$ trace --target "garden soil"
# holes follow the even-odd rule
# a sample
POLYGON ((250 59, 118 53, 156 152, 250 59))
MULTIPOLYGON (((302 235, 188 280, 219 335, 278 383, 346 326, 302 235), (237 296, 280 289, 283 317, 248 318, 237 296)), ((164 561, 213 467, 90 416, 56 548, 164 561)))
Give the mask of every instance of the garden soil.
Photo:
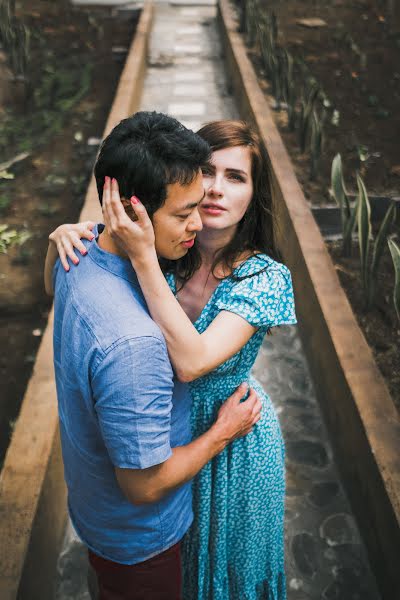
POLYGON ((45 295, 43 285, 43 268, 49 233, 62 222, 76 222, 82 207, 97 151, 138 17, 138 12, 125 13, 116 19, 109 8, 73 8, 63 1, 30 0, 30 3, 17 3, 17 16, 28 26, 31 33, 30 59, 25 82, 10 84, 8 105, 0 106, 0 161, 2 165, 22 153, 29 155, 6 169, 6 178, 0 178, 0 224, 8 227, 6 231, 15 231, 14 244, 9 246, 6 253, 0 253, 0 342, 2 350, 0 360, 0 465, 4 457, 46 323, 51 302, 45 295))
MULTIPOLYGON (((310 179, 310 154, 300 152, 297 132, 288 131, 286 110, 274 110, 275 119, 294 165, 295 171, 310 206, 326 206, 336 204, 329 194, 331 162, 337 153, 341 153, 347 189, 353 193, 356 189, 355 173, 359 171, 365 182, 369 195, 400 199, 400 21, 398 13, 394 21, 386 11, 389 3, 376 0, 358 0, 351 2, 344 0, 260 0, 265 10, 276 13, 278 26, 278 43, 285 48, 296 58, 304 62, 338 114, 338 123, 327 122, 324 130, 322 155, 317 176, 314 180, 310 179), (304 19, 320 19, 312 27, 298 22, 304 19)), ((328 249, 361 328, 372 350, 397 406, 400 411, 400 324, 393 307, 394 270, 388 249, 385 250, 379 273, 377 302, 373 311, 366 311, 361 279, 357 245, 353 250, 353 258, 347 259, 341 255, 340 244, 329 243, 328 249)), ((271 106, 276 108, 276 102, 270 95, 270 85, 265 76, 257 48, 248 49, 258 75, 260 84, 271 106)), ((399 241, 399 226, 393 228, 399 241)))

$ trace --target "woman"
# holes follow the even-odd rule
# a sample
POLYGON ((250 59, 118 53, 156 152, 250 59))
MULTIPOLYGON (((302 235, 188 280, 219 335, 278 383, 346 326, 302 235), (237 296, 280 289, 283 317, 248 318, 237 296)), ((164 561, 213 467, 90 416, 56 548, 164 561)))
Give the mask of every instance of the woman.
MULTIPOLYGON (((227 398, 242 381, 248 380, 263 400, 263 416, 250 434, 234 442, 202 470, 193 483, 194 522, 184 541, 184 600, 282 600, 286 597, 284 569, 284 446, 277 418, 269 398, 250 373, 264 336, 273 326, 295 323, 293 294, 289 270, 278 262, 274 242, 274 224, 266 152, 259 138, 245 123, 236 121, 218 121, 205 126, 197 133, 209 143, 213 151, 211 163, 203 172, 206 195, 199 207, 204 229, 197 234, 196 246, 200 260, 193 253, 189 279, 183 275, 182 262, 165 266, 163 275, 154 248, 154 236, 150 220, 140 200, 133 198, 132 205, 138 218, 135 223, 127 216, 120 201, 116 182, 105 187, 103 202, 106 227, 128 253, 137 274, 151 314, 164 333, 172 363, 179 378, 190 383, 192 400, 191 421, 193 436, 198 436, 208 428, 214 420, 222 398, 227 398)), ((49 237, 58 247, 64 267, 68 268, 66 255, 77 262, 73 247, 86 251, 78 236, 91 237, 90 225, 61 226, 49 237)))

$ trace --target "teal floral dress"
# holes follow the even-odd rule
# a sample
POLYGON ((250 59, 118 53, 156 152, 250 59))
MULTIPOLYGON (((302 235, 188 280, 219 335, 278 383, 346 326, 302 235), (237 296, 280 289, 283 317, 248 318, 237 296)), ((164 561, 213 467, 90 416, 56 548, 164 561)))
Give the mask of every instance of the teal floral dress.
MULTIPOLYGON (((285 489, 284 446, 279 423, 270 399, 250 373, 267 330, 278 325, 296 323, 292 285, 289 269, 262 253, 250 258, 234 271, 234 276, 223 280, 215 290, 195 324, 197 331, 204 332, 220 311, 229 311, 237 314, 259 329, 237 354, 213 371, 190 384, 192 397, 191 422, 193 437, 198 437, 212 425, 222 404, 243 381, 247 381, 257 392, 263 403, 262 417, 250 434, 233 442, 220 454, 205 466, 193 481, 193 499, 194 521, 183 542, 184 600, 282 600, 286 598, 284 567, 284 503, 285 489)), ((175 286, 170 275, 167 280, 175 293, 175 286)))

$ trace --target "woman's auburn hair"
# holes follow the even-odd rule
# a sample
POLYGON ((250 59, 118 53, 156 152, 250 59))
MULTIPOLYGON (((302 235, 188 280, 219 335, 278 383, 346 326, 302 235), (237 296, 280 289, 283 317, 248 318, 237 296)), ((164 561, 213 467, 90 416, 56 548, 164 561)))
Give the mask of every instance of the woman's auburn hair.
MULTIPOLYGON (((204 126, 196 133, 210 145, 212 152, 228 148, 243 146, 249 148, 251 156, 251 173, 253 185, 253 196, 248 208, 238 225, 236 233, 232 240, 218 253, 212 267, 213 274, 217 265, 221 265, 224 271, 231 275, 241 256, 247 253, 251 255, 264 253, 274 259, 280 259, 275 242, 276 221, 273 209, 268 155, 265 146, 260 137, 246 122, 238 120, 221 120, 210 122, 204 126)), ((196 246, 181 259, 173 263, 169 260, 165 270, 173 272, 180 287, 186 283, 200 266, 201 258, 196 246)), ((241 278, 232 274, 237 280, 241 278)))

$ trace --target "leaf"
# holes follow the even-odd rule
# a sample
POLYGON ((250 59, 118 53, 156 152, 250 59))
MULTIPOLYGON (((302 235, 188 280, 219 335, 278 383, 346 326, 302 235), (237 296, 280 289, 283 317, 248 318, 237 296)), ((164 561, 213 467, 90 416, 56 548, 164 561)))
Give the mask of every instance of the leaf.
POLYGON ((29 155, 29 153, 25 152, 19 154, 11 159, 1 164, 0 165, 0 172, 6 171, 8 169, 16 163, 26 159, 29 155))
POLYGON ((370 250, 371 224, 371 218, 370 220, 371 211, 367 192, 363 181, 357 172, 358 198, 358 213, 357 217, 361 266, 362 277, 364 286, 364 290, 367 296, 369 291, 368 263, 370 250))
POLYGON ((333 159, 331 171, 331 187, 332 193, 341 211, 341 216, 343 240, 343 255, 349 255, 351 250, 351 237, 356 223, 357 205, 352 209, 348 195, 345 186, 342 167, 341 155, 337 154, 333 159))
POLYGON ((400 247, 392 239, 388 239, 388 243, 392 258, 395 271, 395 282, 393 294, 393 300, 396 312, 399 320, 400 320, 400 247))
POLYGON ((15 178, 14 174, 11 173, 6 170, 2 170, 1 172, 0 170, 0 179, 2 179, 11 180, 15 178))
POLYGON ((395 202, 392 202, 388 209, 382 222, 374 244, 373 256, 372 259, 370 273, 370 281, 369 304, 370 306, 374 300, 375 290, 375 285, 377 277, 378 269, 389 231, 390 227, 394 220, 396 215, 396 207, 395 202))

